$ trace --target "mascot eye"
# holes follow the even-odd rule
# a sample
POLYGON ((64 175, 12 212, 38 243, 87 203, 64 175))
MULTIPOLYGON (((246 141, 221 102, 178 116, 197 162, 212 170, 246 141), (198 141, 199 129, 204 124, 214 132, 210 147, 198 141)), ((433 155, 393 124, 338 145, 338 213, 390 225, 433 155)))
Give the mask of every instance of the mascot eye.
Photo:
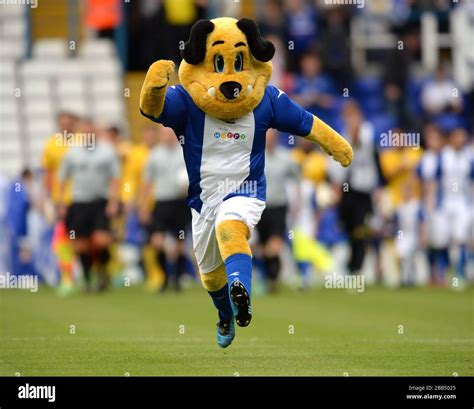
POLYGON ((235 59, 234 66, 234 68, 236 72, 241 72, 243 68, 243 57, 242 53, 238 53, 235 59))
POLYGON ((219 73, 223 73, 224 71, 224 59, 221 55, 217 54, 214 58, 214 62, 215 72, 219 73))

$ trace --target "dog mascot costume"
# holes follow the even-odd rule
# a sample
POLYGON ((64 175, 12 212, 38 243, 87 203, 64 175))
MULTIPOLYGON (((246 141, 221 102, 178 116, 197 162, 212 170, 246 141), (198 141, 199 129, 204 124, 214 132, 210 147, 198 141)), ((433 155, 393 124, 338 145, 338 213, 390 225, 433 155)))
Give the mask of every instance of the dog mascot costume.
POLYGON ((188 203, 192 213, 193 246, 203 286, 209 293, 218 312, 217 337, 218 346, 225 348, 230 345, 235 335, 234 320, 241 327, 247 326, 252 319, 251 295, 252 256, 248 241, 265 207, 265 189, 264 160, 266 131, 270 128, 306 138, 319 144, 323 150, 344 166, 348 166, 352 159, 352 148, 342 137, 326 124, 294 103, 283 91, 268 85, 272 72, 271 60, 275 52, 274 45, 262 38, 255 22, 248 19, 219 18, 211 20, 200 20, 192 28, 189 40, 185 45, 179 70, 180 85, 167 87, 174 68, 173 61, 160 60, 152 64, 147 73, 140 95, 140 109, 142 114, 153 121, 172 128, 181 142, 189 180, 188 203))

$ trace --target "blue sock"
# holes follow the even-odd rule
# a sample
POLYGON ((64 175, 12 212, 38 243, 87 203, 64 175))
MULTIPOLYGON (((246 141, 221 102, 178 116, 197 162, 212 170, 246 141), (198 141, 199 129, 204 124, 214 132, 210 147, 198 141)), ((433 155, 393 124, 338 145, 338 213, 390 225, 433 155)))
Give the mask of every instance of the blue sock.
POLYGON ((212 299, 214 304, 218 311, 220 320, 225 321, 230 321, 233 317, 233 311, 230 303, 230 299, 227 284, 219 290, 213 292, 209 291, 208 292, 212 299))
POLYGON ((297 266, 300 273, 302 279, 302 283, 303 287, 306 287, 309 283, 311 267, 311 262, 301 261, 297 262, 297 266))
POLYGON ((464 278, 467 261, 467 252, 466 247, 465 245, 461 245, 459 249, 458 262, 457 269, 457 273, 459 277, 464 278))
POLYGON ((249 294, 250 297, 251 293, 252 267, 252 257, 246 254, 241 253, 237 253, 230 256, 225 260, 225 269, 228 280, 229 287, 236 278, 242 283, 249 294))
POLYGON ((449 266, 450 261, 449 258, 449 253, 447 249, 437 249, 439 250, 435 250, 435 264, 437 268, 438 276, 441 281, 444 282, 446 274, 446 271, 449 266))

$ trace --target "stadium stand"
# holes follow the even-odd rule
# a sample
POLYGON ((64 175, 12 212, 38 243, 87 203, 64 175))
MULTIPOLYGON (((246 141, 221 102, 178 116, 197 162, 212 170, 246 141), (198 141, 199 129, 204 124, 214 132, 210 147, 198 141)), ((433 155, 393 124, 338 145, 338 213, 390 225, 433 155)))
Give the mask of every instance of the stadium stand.
POLYGON ((2 121, 0 136, 2 143, 0 170, 8 176, 17 175, 22 167, 38 167, 45 139, 55 131, 55 117, 59 111, 70 111, 82 116, 88 116, 95 120, 121 126, 126 126, 124 100, 120 97, 123 92, 122 69, 116 53, 114 44, 109 39, 86 39, 79 45, 77 56, 72 56, 66 40, 61 38, 41 38, 34 42, 31 59, 23 59, 27 51, 27 43, 24 10, 22 6, 3 8, 0 17, 0 36, 2 43, 0 54, 1 79, 0 92, 0 117, 2 121))
POLYGON ((2 45, 0 48, 0 122, 2 122, 0 129, 0 139, 2 142, 2 148, 0 152, 0 166, 2 171, 9 175, 18 173, 21 167, 21 163, 18 158, 25 160, 21 135, 20 134, 21 112, 21 104, 17 97, 20 91, 17 67, 17 62, 24 55, 26 34, 26 22, 24 18, 24 8, 20 6, 14 6, 3 9, 0 15, 0 38, 2 45))

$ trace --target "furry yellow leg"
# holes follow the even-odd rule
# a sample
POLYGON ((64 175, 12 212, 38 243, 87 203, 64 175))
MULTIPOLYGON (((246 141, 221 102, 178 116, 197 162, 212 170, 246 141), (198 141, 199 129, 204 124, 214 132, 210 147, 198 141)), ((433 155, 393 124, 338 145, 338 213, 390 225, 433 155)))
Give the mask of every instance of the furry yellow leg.
POLYGON ((224 264, 223 264, 211 272, 204 274, 200 274, 201 281, 203 286, 207 291, 214 292, 219 290, 224 287, 227 283, 227 278, 224 264))
POLYGON ((248 228, 245 223, 239 220, 225 220, 218 224, 216 228, 217 238, 219 248, 221 256, 224 261, 230 256, 238 253, 252 255, 248 241, 250 233, 248 228))
POLYGON ((349 166, 352 161, 353 155, 353 150, 349 143, 340 135, 328 125, 315 116, 313 114, 313 123, 311 131, 307 138, 310 141, 318 143, 326 153, 334 157, 335 160, 345 167, 349 166))

